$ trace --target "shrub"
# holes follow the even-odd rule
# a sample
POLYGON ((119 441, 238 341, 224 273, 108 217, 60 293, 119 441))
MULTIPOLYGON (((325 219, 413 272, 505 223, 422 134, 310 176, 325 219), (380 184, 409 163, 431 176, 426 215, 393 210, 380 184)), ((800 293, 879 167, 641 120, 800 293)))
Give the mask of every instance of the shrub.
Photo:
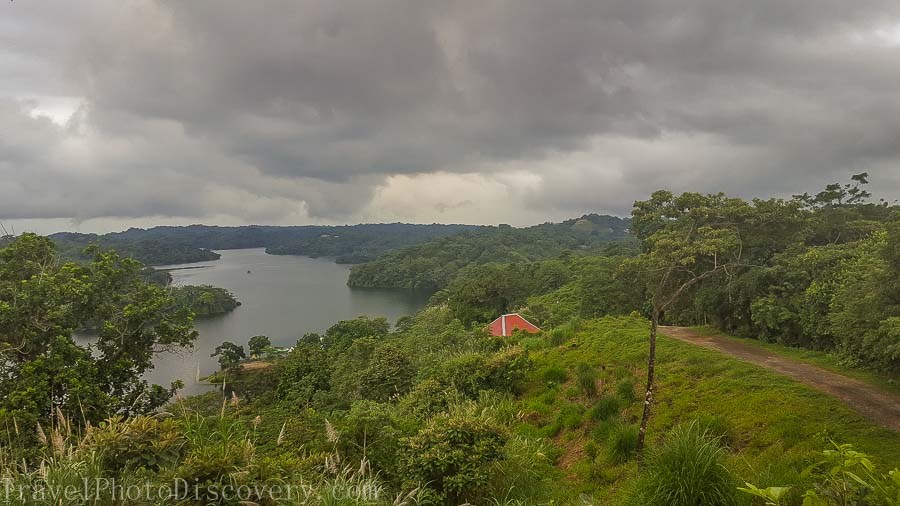
POLYGON ((491 420, 472 414, 455 413, 451 415, 436 415, 426 426, 413 436, 402 440, 405 449, 401 467, 409 488, 420 487, 431 489, 436 497, 447 504, 461 504, 465 502, 475 502, 484 495, 486 486, 495 475, 507 438, 502 429, 491 420))
POLYGON ((620 410, 620 404, 618 398, 611 396, 604 396, 593 407, 590 414, 592 420, 597 421, 605 421, 619 414, 620 410))
POLYGON ((563 368, 555 366, 549 366, 541 369, 541 376, 546 382, 559 384, 564 383, 568 379, 568 375, 567 371, 563 368))
POLYGON ((617 425, 610 429, 608 440, 607 457, 611 464, 622 464, 628 461, 634 454, 637 448, 638 436, 638 425, 617 425))
MULTIPOLYGON (((811 487, 803 493, 803 504, 819 505, 840 504, 894 505, 900 503, 900 470, 896 469, 884 475, 878 471, 868 455, 854 450, 851 444, 838 444, 831 441, 833 448, 822 452, 824 459, 806 469, 802 475, 815 481, 811 487)), ((764 499, 769 504, 787 504, 781 499, 789 496, 792 487, 774 486, 763 488, 747 483, 742 487, 738 488, 741 492, 764 499)))
POLYGON ((427 419, 435 414, 446 410, 451 403, 462 400, 464 396, 452 386, 445 385, 434 379, 425 379, 415 384, 411 391, 400 399, 397 405, 398 411, 404 415, 421 420, 427 419))
POLYGON ((469 398, 476 399, 481 390, 492 389, 509 392, 516 392, 521 385, 530 366, 530 361, 526 351, 518 346, 509 346, 495 353, 487 355, 480 353, 465 353, 449 359, 443 363, 441 367, 433 376, 450 383, 469 398))
POLYGON ((143 468, 154 470, 177 461, 186 442, 174 420, 160 420, 151 417, 139 416, 127 420, 117 417, 108 420, 92 431, 90 441, 100 456, 105 471, 120 472, 128 469, 143 468))
POLYGON ((681 426, 674 429, 670 438, 663 446, 649 456, 646 474, 639 483, 637 492, 640 496, 640 503, 649 505, 682 506, 729 505, 735 503, 736 484, 730 472, 725 466, 726 452, 717 439, 702 431, 699 424, 695 422, 686 426, 681 426))
POLYGON ((597 393, 596 381, 597 375, 594 368, 587 364, 579 364, 576 375, 578 387, 582 394, 588 397, 594 397, 597 393))
POLYGON ((372 355, 368 366, 360 379, 359 387, 364 398, 383 402, 395 397, 401 396, 409 391, 412 385, 415 369, 409 357, 397 346, 389 344, 377 348, 372 355))

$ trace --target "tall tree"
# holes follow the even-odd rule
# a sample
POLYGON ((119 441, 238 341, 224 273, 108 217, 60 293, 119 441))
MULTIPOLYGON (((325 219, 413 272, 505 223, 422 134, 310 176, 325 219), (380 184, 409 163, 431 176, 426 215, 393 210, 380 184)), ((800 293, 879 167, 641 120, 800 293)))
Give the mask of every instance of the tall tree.
POLYGON ((241 361, 246 358, 246 354, 242 346, 229 341, 226 341, 216 347, 211 357, 218 357, 218 361, 222 370, 226 371, 240 368, 241 361))
POLYGON ((642 241, 645 252, 630 262, 646 281, 651 295, 651 322, 645 396, 638 441, 638 451, 642 450, 652 406, 655 376, 657 331, 661 316, 689 290, 708 278, 727 273, 746 265, 743 234, 753 212, 753 206, 741 199, 727 198, 722 194, 704 195, 686 192, 678 197, 667 191, 657 191, 648 200, 636 202, 633 214, 634 231, 642 241))

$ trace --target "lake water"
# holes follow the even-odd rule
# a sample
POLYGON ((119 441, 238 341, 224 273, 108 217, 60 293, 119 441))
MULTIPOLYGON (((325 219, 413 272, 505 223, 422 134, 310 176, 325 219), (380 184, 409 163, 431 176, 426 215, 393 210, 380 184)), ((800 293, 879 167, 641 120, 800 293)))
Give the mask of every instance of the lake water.
POLYGON ((295 256, 269 255, 261 248, 217 251, 223 256, 215 261, 163 267, 167 268, 190 267, 171 271, 174 285, 210 285, 226 288, 243 304, 227 315, 195 320, 199 336, 192 351, 158 356, 155 360, 155 368, 145 374, 147 380, 167 387, 176 378, 185 382, 184 395, 202 391, 204 387, 196 383, 197 367, 203 377, 218 370, 217 358, 209 356, 218 344, 228 340, 245 346, 250 337, 261 334, 269 336, 275 346, 291 346, 306 332, 322 332, 337 321, 362 315, 386 317, 393 325, 400 316, 412 314, 424 304, 424 297, 404 292, 350 289, 346 284, 350 266, 335 264, 332 260, 295 256))

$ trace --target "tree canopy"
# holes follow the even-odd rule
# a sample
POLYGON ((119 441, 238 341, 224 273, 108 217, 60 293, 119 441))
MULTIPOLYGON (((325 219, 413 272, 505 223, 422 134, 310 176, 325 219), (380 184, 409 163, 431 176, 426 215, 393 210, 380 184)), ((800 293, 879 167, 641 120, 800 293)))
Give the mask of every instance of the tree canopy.
POLYGON ((23 233, 0 252, 0 418, 16 418, 19 423, 50 419, 62 411, 84 422, 96 422, 114 414, 143 413, 156 408, 168 399, 176 385, 166 388, 143 381, 140 376, 151 367, 154 353, 191 346, 197 334, 193 329, 191 312, 178 306, 165 288, 146 282, 139 263, 108 251, 91 250, 92 258, 88 263, 61 262, 51 239, 23 233), (93 337, 76 338, 73 333, 89 328, 93 337))

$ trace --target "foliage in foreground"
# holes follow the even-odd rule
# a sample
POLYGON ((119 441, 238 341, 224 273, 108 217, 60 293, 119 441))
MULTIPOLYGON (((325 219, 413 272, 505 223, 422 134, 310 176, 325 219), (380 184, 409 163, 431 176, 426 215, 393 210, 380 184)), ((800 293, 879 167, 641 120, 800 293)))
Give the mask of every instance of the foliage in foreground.
MULTIPOLYGON (((806 469, 803 474, 813 481, 811 487, 802 494, 803 506, 820 506, 860 504, 889 506, 900 504, 900 469, 894 469, 886 474, 880 473, 868 455, 854 450, 852 444, 839 444, 832 442, 833 448, 821 452, 824 458, 806 469)), ((763 499, 767 506, 780 506, 787 503, 792 486, 776 486, 761 488, 747 482, 739 491, 763 499)))
POLYGON ((96 423, 115 414, 125 415, 149 412, 163 404, 173 392, 158 385, 148 385, 140 376, 151 367, 154 353, 165 349, 179 349, 191 345, 197 334, 192 328, 192 314, 177 304, 164 287, 147 283, 140 264, 111 252, 94 251, 90 263, 61 262, 50 239, 25 233, 0 251, 0 408, 0 423, 7 427, 18 427, 27 435, 22 443, 34 440, 33 429, 39 422, 48 427, 59 422, 59 412, 78 413, 75 424, 96 423), (86 328, 94 329, 96 338, 90 341, 74 337, 73 333, 86 328))

